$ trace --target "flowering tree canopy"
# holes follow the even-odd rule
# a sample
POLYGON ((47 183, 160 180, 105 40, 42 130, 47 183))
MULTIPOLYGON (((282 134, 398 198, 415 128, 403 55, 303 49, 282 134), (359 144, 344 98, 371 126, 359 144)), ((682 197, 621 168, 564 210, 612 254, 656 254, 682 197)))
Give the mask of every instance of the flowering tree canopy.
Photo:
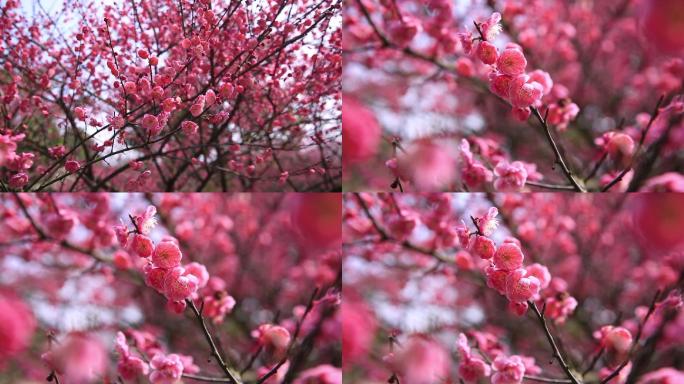
POLYGON ((47 191, 118 190, 135 191, 268 190, 339 190, 341 170, 340 92, 341 57, 340 0, 267 1, 155 0, 119 1, 107 6, 96 2, 64 2, 47 9, 38 1, 22 8, 17 0, 7 0, 1 5, 0 108, 0 185, 3 190, 47 191))
POLYGON ((537 191, 541 190, 600 191, 684 191, 681 156, 684 108, 683 88, 684 70, 684 3, 678 0, 622 0, 596 1, 536 0, 413 1, 347 0, 344 12, 343 122, 345 190, 390 189, 417 191, 537 191))
POLYGON ((684 195, 631 195, 503 194, 360 194, 345 195, 343 235, 345 299, 342 310, 344 377, 355 383, 475 383, 516 384, 524 382, 626 384, 680 383, 684 379, 682 290, 684 286, 684 241, 680 235, 684 217, 684 195))
POLYGON ((341 196, 337 195, 237 194, 146 195, 102 194, 19 194, 0 197, 0 271, 0 382, 49 381, 65 383, 144 383, 165 384, 187 382, 341 384, 340 337, 341 254, 340 245, 341 196))

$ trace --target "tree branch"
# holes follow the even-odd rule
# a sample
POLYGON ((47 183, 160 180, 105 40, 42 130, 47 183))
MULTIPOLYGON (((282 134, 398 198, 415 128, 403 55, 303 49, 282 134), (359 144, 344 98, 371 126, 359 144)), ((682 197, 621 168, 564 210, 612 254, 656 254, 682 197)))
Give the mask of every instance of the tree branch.
POLYGON ((544 314, 541 313, 533 301, 528 301, 528 305, 532 308, 540 323, 540 324, 544 330, 547 339, 551 347, 553 352, 553 356, 558 362, 572 384, 582 384, 573 374, 570 368, 567 364, 562 356, 554 339, 549 330, 544 314))
POLYGON ((224 372, 229 381, 227 382, 234 384, 243 384, 234 374, 227 365, 220 354, 208 329, 202 315, 195 305, 193 301, 187 298, 186 300, 187 305, 191 308, 201 327, 204 334, 205 338, 211 349, 211 353, 214 358, 224 372))

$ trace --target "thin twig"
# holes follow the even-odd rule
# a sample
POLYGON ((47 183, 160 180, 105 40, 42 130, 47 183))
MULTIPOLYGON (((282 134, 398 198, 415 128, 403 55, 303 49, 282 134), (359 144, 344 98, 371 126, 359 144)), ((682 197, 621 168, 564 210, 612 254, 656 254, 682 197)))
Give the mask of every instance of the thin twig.
POLYGON ((640 324, 638 328, 637 333, 627 357, 612 373, 601 380, 600 384, 605 384, 618 375, 619 375, 623 368, 628 365, 637 347, 641 337, 644 328, 646 323, 654 312, 659 297, 661 292, 659 289, 654 296, 647 313, 643 320, 640 324))
POLYGON ((624 177, 633 167, 638 155, 639 155, 645 141, 647 134, 650 130, 651 126, 658 116, 660 111, 660 107, 664 101, 665 95, 661 95, 661 96, 657 102, 656 105, 646 126, 642 132, 640 139, 632 157, 632 159, 627 167, 622 171, 609 183, 602 189, 602 192, 606 192, 616 184, 621 181, 624 177))
POLYGON ((526 181, 525 185, 528 185, 539 188, 552 190, 567 191, 575 191, 575 187, 570 185, 560 185, 544 183, 531 181, 526 181))
POLYGON ((567 165, 561 154, 557 144, 556 143, 551 134, 550 129, 545 118, 542 117, 536 107, 531 106, 530 108, 533 114, 540 123, 543 129, 548 142, 552 149, 556 158, 556 162, 560 165, 563 172, 566 177, 576 191, 581 192, 586 192, 585 188, 580 185, 575 178, 572 172, 567 165))
POLYGON ((528 301, 528 305, 532 308, 540 323, 544 330, 547 339, 553 351, 553 356, 558 362, 572 384, 580 384, 580 382, 574 375, 562 356, 554 339, 550 332, 544 315, 539 310, 536 305, 533 301, 528 301))
POLYGON ((188 374, 182 374, 182 377, 188 379, 199 381, 209 382, 230 383, 231 383, 230 379, 224 378, 219 378, 203 376, 188 374))
POLYGON ((187 305, 191 308, 201 327, 207 341, 211 349, 211 353, 214 358, 224 372, 230 383, 235 384, 242 384, 242 382, 234 376, 233 372, 229 369, 219 352, 213 339, 208 329, 204 320, 203 316, 197 308, 192 300, 186 299, 187 305))

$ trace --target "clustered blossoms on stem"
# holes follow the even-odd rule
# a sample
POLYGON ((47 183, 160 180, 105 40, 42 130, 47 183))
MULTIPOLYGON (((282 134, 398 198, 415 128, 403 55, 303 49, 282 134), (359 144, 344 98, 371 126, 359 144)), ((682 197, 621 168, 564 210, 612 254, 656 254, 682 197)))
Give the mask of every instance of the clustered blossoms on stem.
POLYGON ((184 373, 193 374, 200 371, 199 367, 195 365, 191 356, 176 354, 166 354, 152 333, 144 331, 128 330, 127 332, 132 339, 137 350, 141 357, 132 352, 128 344, 126 335, 122 332, 117 332, 115 343, 115 349, 120 358, 117 367, 117 372, 124 380, 136 380, 143 376, 147 376, 152 384, 173 384, 178 382, 184 373))
MULTIPOLYGON (((530 107, 539 108, 542 104, 542 97, 550 96, 554 85, 552 78, 548 73, 538 69, 526 73, 528 62, 521 46, 514 43, 508 43, 501 53, 491 41, 501 29, 500 23, 501 15, 495 11, 485 22, 475 23, 479 36, 474 37, 472 32, 458 33, 464 52, 468 55, 474 55, 483 63, 492 67, 489 76, 489 88, 495 94, 510 103, 513 108, 513 116, 522 121, 527 120, 531 114, 530 107)), ((579 112, 577 105, 564 99, 556 101, 549 106, 549 113, 552 117, 550 121, 562 130, 574 119, 579 112)))
MULTIPOLYGON (((157 221, 155 216, 157 212, 155 206, 149 206, 141 215, 131 216, 133 230, 124 224, 114 227, 120 245, 141 258, 147 259, 147 263, 143 267, 145 283, 167 298, 169 308, 178 313, 184 312, 186 305, 186 299, 196 300, 206 296, 207 316, 218 322, 235 306, 235 300, 222 290, 224 284, 220 279, 210 276, 205 266, 196 262, 192 262, 185 265, 181 263, 183 256, 177 239, 167 236, 155 244, 149 236, 157 221)), ((117 253, 120 265, 128 265, 126 253, 117 253)))
POLYGON ((576 308, 577 302, 573 297, 562 291, 563 283, 557 279, 554 283, 547 267, 538 263, 534 263, 525 267, 523 262, 525 257, 521 249, 520 239, 512 238, 507 238, 498 247, 490 237, 498 223, 497 218, 498 210, 492 206, 483 217, 472 218, 473 223, 476 227, 476 231, 470 232, 463 220, 458 228, 461 245, 475 255, 491 262, 485 268, 485 272, 487 285, 506 297, 509 301, 509 309, 519 315, 525 314, 529 307, 528 302, 540 301, 545 303, 549 308, 548 317, 562 323, 576 308))

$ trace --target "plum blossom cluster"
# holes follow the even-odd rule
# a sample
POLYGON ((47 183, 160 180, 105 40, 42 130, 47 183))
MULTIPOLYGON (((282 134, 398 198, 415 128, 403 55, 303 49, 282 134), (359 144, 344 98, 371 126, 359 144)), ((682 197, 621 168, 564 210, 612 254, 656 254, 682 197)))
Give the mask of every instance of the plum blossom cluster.
POLYGON ((199 367, 193 363, 193 357, 179 354, 166 354, 160 344, 156 342, 153 335, 144 331, 129 330, 127 332, 134 343, 137 354, 132 351, 128 343, 128 339, 124 333, 119 331, 116 335, 115 348, 119 358, 117 365, 117 371, 121 378, 132 381, 147 376, 151 384, 169 384, 176 383, 181 379, 183 374, 193 374, 199 372, 199 367))
MULTIPOLYGON (((507 356, 497 344, 485 343, 483 347, 478 347, 477 351, 473 351, 465 334, 462 333, 458 335, 457 344, 457 350, 460 360, 458 367, 458 373, 460 378, 467 383, 476 383, 491 376, 491 384, 518 384, 522 382, 526 374, 537 374, 541 372, 541 368, 535 364, 535 359, 530 357, 525 356, 513 355, 507 356)), ((477 342, 490 340, 494 335, 483 333, 475 332, 473 336, 477 342)))
POLYGON ((521 316, 527 312, 530 302, 543 301, 548 310, 547 317, 561 323, 574 311, 578 304, 576 299, 562 291, 563 284, 559 281, 552 285, 552 277, 547 267, 537 262, 524 267, 525 257, 521 249, 520 239, 508 238, 498 245, 490 237, 498 224, 498 208, 491 207, 484 216, 471 219, 476 227, 476 231, 469 231, 463 219, 458 229, 458 234, 462 246, 483 260, 488 260, 489 264, 485 268, 486 281, 488 286, 507 298, 509 302, 509 310, 521 316))
MULTIPOLYGON (((167 298, 169 308, 178 313, 185 311, 187 299, 199 299, 201 294, 207 294, 206 307, 206 315, 219 323, 226 314, 230 312, 235 304, 235 300, 220 289, 222 284, 219 278, 210 282, 210 276, 205 266, 197 262, 193 262, 183 265, 182 261, 183 255, 179 247, 178 240, 171 237, 165 237, 155 244, 149 236, 157 222, 156 215, 156 207, 150 205, 142 214, 131 216, 133 230, 124 224, 114 227, 121 246, 135 255, 147 260, 143 268, 145 283, 167 298)), ((119 263, 125 266, 128 262, 126 254, 120 253, 116 256, 119 263)))
MULTIPOLYGON (((489 88, 495 94, 510 103, 513 108, 513 116, 524 122, 531 115, 530 107, 541 107, 542 97, 550 94, 554 84, 549 73, 540 70, 536 70, 526 73, 528 62, 521 46, 513 43, 508 43, 500 53, 497 47, 491 42, 501 30, 501 14, 495 11, 488 19, 481 23, 475 22, 479 37, 474 37, 472 32, 464 32, 458 34, 463 49, 466 54, 475 56, 484 64, 491 66, 492 70, 489 74, 489 88)), ((576 104, 564 101, 564 107, 556 105, 551 108, 549 112, 554 122, 562 128, 567 127, 568 122, 575 118, 579 110, 576 104)), ((469 75, 469 71, 461 69, 460 74, 469 75)))

